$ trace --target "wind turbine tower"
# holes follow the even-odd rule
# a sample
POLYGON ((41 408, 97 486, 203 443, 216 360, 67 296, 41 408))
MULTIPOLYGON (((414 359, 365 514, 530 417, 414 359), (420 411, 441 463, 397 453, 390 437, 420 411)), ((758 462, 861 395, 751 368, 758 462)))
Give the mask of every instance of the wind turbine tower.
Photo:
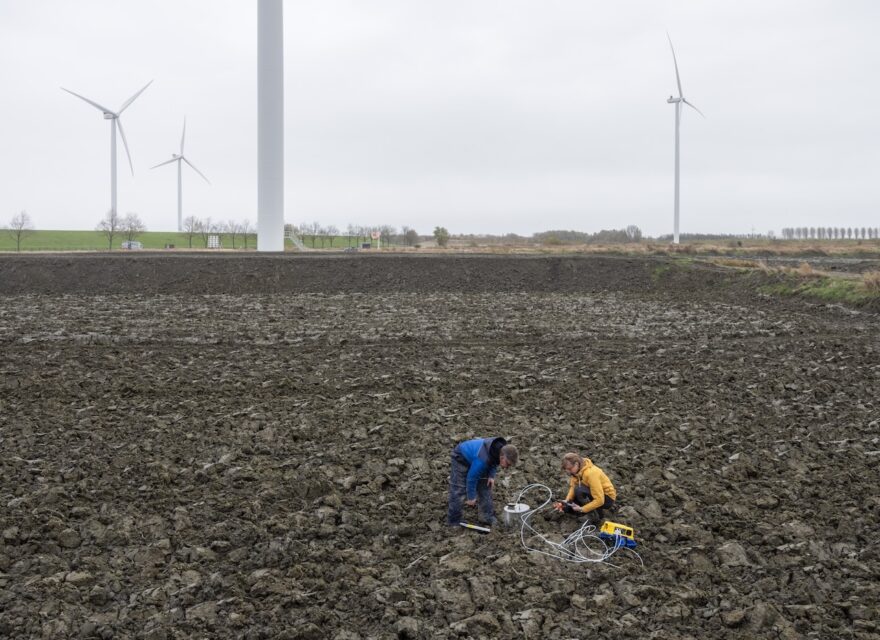
POLYGON ((258 0, 258 223, 258 251, 283 251, 284 247, 284 93, 283 70, 283 19, 282 0, 258 0))
POLYGON ((175 162, 177 163, 178 181, 178 232, 183 232, 182 195, 182 163, 186 163, 210 185, 210 182, 203 173, 196 168, 184 155, 184 149, 186 129, 186 119, 184 118, 182 138, 180 144, 180 154, 173 154, 171 159, 151 167, 153 169, 175 162))
POLYGON ((682 111, 682 105, 685 104, 689 106, 702 116, 705 117, 700 110, 684 98, 674 48, 671 41, 671 38, 667 32, 667 36, 672 52, 675 69, 678 92, 678 97, 670 96, 667 101, 669 104, 675 104, 675 172, 674 195, 674 229, 673 240, 674 244, 679 244, 679 218, 680 196, 680 127, 682 111))
POLYGON ((111 168, 111 212, 117 213, 117 179, 116 146, 116 131, 118 127, 128 159, 132 175, 134 175, 132 162, 120 116, 153 82, 152 80, 120 106, 118 110, 114 111, 76 93, 62 87, 63 90, 79 98, 103 112, 104 120, 110 120, 111 136, 110 154, 111 168))

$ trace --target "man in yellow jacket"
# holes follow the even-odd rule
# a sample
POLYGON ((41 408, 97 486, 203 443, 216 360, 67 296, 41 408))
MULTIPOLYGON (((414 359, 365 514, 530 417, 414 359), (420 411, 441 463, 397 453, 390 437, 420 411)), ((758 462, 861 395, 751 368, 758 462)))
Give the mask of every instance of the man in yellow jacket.
POLYGON ((593 464, 589 458, 582 457, 575 453, 568 453, 563 456, 562 463, 562 469, 570 476, 568 493, 564 501, 557 502, 553 505, 557 511, 571 513, 588 514, 591 520, 597 524, 609 513, 616 510, 616 503, 617 493, 609 478, 602 469, 593 464))

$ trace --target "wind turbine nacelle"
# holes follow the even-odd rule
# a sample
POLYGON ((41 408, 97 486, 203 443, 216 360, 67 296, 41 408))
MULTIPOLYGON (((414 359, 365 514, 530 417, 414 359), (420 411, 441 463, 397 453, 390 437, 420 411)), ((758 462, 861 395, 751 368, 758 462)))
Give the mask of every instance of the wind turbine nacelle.
POLYGON ((672 104, 676 103, 681 102, 682 98, 676 98, 672 96, 670 96, 666 102, 672 104))
POLYGON ((103 118, 106 120, 111 120, 115 118, 114 114, 106 112, 103 113, 103 118))

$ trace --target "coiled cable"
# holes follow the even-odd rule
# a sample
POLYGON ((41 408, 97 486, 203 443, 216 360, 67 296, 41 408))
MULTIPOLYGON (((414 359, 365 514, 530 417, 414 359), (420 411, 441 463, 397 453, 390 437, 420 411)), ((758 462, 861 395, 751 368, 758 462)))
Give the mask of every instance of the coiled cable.
POLYGON ((603 563, 612 564, 608 561, 622 549, 634 554, 643 567, 645 567, 640 555, 625 545, 623 539, 618 536, 615 537, 613 544, 609 544, 599 537, 596 527, 588 522, 569 535, 561 542, 554 542, 535 529, 531 522, 532 517, 550 506, 553 501, 553 492, 548 486, 538 483, 532 483, 523 488, 518 495, 515 503, 522 503, 524 494, 540 490, 546 493, 545 501, 538 506, 525 512, 521 517, 521 542, 526 551, 548 556, 562 561, 576 563, 603 563), (536 538, 541 542, 541 546, 531 546, 536 538))

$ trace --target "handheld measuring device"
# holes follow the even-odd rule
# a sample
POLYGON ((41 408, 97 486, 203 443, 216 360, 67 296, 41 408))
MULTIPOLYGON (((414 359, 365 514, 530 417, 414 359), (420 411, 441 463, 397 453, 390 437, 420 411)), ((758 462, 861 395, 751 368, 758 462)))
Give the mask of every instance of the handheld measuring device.
POLYGON ((604 541, 613 543, 616 546, 626 547, 631 549, 637 546, 634 536, 634 530, 627 525, 606 521, 600 527, 598 537, 604 541))

